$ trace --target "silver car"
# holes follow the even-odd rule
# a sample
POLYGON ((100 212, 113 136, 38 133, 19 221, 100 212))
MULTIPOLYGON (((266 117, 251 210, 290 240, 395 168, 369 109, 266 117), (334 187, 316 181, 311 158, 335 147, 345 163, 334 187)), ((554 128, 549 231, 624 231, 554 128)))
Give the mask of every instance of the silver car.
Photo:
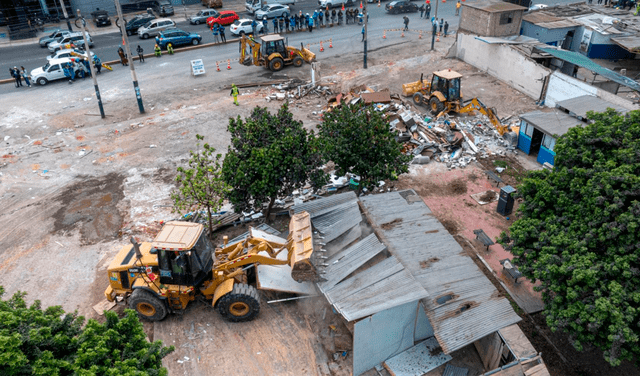
POLYGON ((57 39, 67 35, 71 33, 70 31, 66 30, 61 30, 59 29, 54 31, 50 34, 39 39, 39 46, 43 48, 48 46, 48 44, 54 41, 57 39))
POLYGON ((216 10, 212 9, 206 9, 198 12, 196 15, 189 17, 189 22, 192 24, 198 25, 199 24, 206 23, 206 20, 210 17, 217 17, 220 15, 219 14, 216 10))
POLYGON ((285 16, 286 17, 290 15, 290 10, 289 6, 278 4, 271 4, 263 7, 259 10, 255 12, 255 19, 264 20, 270 18, 285 16))

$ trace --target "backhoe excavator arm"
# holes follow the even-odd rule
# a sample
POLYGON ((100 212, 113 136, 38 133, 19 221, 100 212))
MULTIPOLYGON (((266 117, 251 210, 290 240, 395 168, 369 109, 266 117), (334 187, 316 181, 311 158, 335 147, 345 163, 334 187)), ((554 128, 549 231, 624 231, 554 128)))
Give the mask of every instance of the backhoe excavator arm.
POLYGON ((501 136, 505 133, 509 131, 508 126, 502 124, 499 118, 498 118, 494 109, 487 108, 478 98, 473 98, 463 107, 457 112, 462 113, 466 113, 468 112, 477 111, 487 116, 492 124, 501 136))
POLYGON ((259 59, 260 53, 260 43, 247 37, 243 34, 240 39, 240 63, 244 65, 250 65, 252 64, 256 66, 260 65, 259 59), (251 49, 252 56, 250 60, 247 57, 247 48, 251 49))

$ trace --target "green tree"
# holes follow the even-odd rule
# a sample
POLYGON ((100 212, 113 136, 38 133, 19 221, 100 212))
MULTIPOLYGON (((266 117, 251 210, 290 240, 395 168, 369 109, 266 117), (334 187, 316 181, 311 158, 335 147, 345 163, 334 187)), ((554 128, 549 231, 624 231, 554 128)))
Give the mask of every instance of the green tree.
MULTIPOLYGON (((206 210, 209 229, 213 230, 213 219, 212 214, 216 212, 221 208, 229 188, 222 178, 221 171, 222 166, 221 162, 222 154, 215 154, 215 148, 205 143, 202 150, 190 151, 190 157, 187 168, 182 167, 178 167, 177 171, 176 182, 178 186, 176 191, 172 192, 171 197, 174 201, 174 210, 182 214, 184 212, 206 210)), ((196 135, 198 149, 204 136, 196 135)))
POLYGON ((587 115, 595 123, 582 127, 575 127, 557 140, 554 171, 534 171, 529 173, 519 188, 519 195, 525 199, 519 209, 519 217, 509 229, 509 234, 503 233, 500 240, 515 256, 514 261, 528 278, 540 281, 547 322, 552 330, 562 330, 569 333, 575 347, 581 351, 585 345, 593 345, 603 350, 606 360, 613 365, 619 365, 622 360, 640 356, 640 232, 640 111, 633 111, 622 117, 610 109, 604 113, 587 115))
POLYGON ((326 182, 327 177, 321 169, 322 161, 313 131, 307 131, 303 126, 302 122, 294 120, 285 102, 276 114, 271 114, 268 109, 256 106, 249 117, 241 119, 239 115, 236 119, 230 118, 228 130, 231 134, 231 145, 225 157, 222 171, 224 179, 233 189, 227 195, 237 211, 261 210, 263 204, 268 203, 266 215, 268 217, 276 198, 286 196, 310 183, 314 187, 319 187, 326 182))
MULTIPOLYGON (((106 321, 103 325, 91 318, 83 329, 84 318, 74 313, 65 313, 59 305, 42 310, 40 301, 35 301, 31 306, 27 306, 24 300, 25 292, 17 292, 9 300, 0 300, 0 367, 3 375, 73 375, 90 376, 98 375, 121 376, 167 375, 167 370, 162 367, 161 360, 174 350, 173 346, 164 348, 161 341, 148 342, 140 322, 134 310, 126 310, 125 318, 119 319, 115 312, 105 311, 106 321)), ((0 299, 4 294, 4 288, 0 285, 0 299)))
POLYGON ((382 117, 382 113, 375 110, 373 106, 360 103, 353 105, 349 105, 344 103, 324 115, 323 123, 319 126, 319 137, 325 158, 334 162, 337 168, 336 173, 341 176, 348 172, 360 176, 360 183, 358 189, 359 194, 363 188, 377 187, 379 180, 396 179, 399 175, 408 171, 408 164, 413 158, 402 153, 400 144, 396 142, 394 136, 389 129, 389 122, 382 117))

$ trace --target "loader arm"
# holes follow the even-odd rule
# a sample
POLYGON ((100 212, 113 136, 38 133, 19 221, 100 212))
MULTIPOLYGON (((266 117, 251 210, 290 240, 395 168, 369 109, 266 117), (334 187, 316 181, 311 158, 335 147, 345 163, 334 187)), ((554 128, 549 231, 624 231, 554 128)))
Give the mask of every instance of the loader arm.
POLYGON ((250 39, 243 34, 242 33, 240 40, 240 63, 247 66, 252 64, 256 66, 260 66, 260 43, 250 39), (251 59, 247 57, 247 52, 246 52, 249 47, 252 53, 251 59))
POLYGON ((478 98, 474 98, 469 101, 465 103, 468 103, 457 112, 462 113, 466 113, 474 111, 477 111, 487 116, 492 124, 501 136, 505 133, 509 131, 508 126, 502 124, 496 113, 495 109, 487 108, 478 98))

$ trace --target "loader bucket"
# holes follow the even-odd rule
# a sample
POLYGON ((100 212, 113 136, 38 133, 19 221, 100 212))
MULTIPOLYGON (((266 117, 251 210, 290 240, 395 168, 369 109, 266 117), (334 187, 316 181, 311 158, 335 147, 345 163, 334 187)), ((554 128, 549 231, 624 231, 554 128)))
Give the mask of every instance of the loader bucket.
POLYGON ((308 63, 314 62, 316 58, 316 55, 311 51, 303 46, 301 42, 301 50, 300 50, 303 56, 302 56, 304 61, 305 61, 308 63))
POLYGON ((313 244, 311 222, 309 213, 304 212, 293 215, 290 224, 289 235, 288 240, 291 241, 290 256, 290 265, 292 269, 291 277, 298 282, 309 281, 314 281, 318 279, 318 274, 315 267, 310 260, 313 253, 313 244))

